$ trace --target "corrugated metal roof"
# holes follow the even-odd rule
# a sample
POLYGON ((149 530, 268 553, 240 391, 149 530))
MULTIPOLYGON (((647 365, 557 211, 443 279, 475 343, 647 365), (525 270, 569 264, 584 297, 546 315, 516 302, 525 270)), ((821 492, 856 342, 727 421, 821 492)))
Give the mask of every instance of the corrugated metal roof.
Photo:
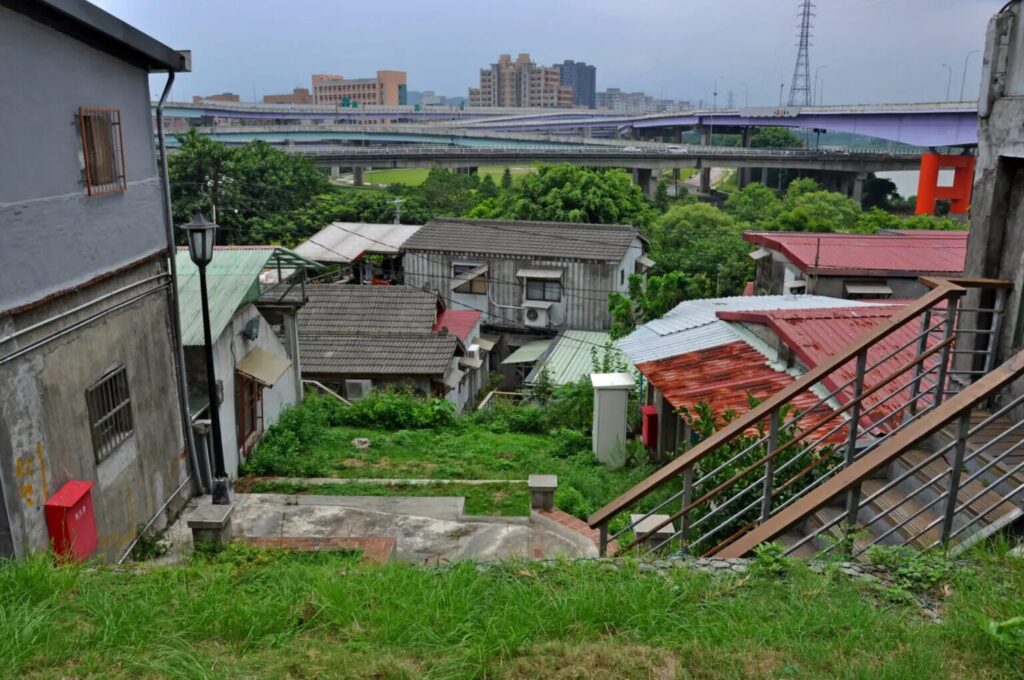
MULTIPOLYGON (((699 402, 707 402, 720 414, 728 408, 742 414, 749 409, 749 394, 762 401, 794 381, 794 376, 772 369, 763 355, 741 340, 714 347, 695 351, 656 361, 638 364, 637 368, 668 401, 675 408, 692 408, 699 402)), ((795 402, 802 407, 812 407, 819 397, 811 393, 803 393, 795 402)))
POLYGON ((717 314, 723 312, 781 309, 809 309, 867 307, 872 305, 864 302, 812 295, 773 295, 769 296, 742 296, 693 300, 682 302, 661 318, 645 324, 629 335, 616 342, 616 346, 620 349, 636 364, 665 358, 688 352, 713 347, 734 341, 738 338, 727 324, 718 319, 717 314))
MULTIPOLYGON (((580 378, 591 374, 593 366, 593 352, 601 352, 611 339, 607 332, 568 330, 561 333, 555 340, 524 382, 528 384, 535 382, 541 371, 546 369, 553 384, 557 386, 575 382, 580 378)), ((626 358, 620 351, 612 349, 612 352, 626 358)))
POLYGON ((868 235, 852 234, 812 234, 787 232, 746 232, 743 237, 747 241, 782 253, 791 262, 805 272, 816 270, 825 275, 890 275, 910 276, 920 274, 960 274, 964 269, 967 246, 967 232, 901 231, 897 233, 868 235))
POLYGON ((462 252, 488 254, 509 258, 523 257, 556 258, 581 260, 620 261, 639 234, 633 227, 621 225, 601 225, 552 222, 481 220, 442 217, 431 220, 405 242, 403 250, 414 251, 462 252))
MULTIPOLYGON (((275 252, 273 248, 258 247, 252 248, 235 247, 228 249, 217 249, 206 271, 212 337, 216 340, 227 326, 235 313, 242 304, 256 301, 260 295, 259 275, 275 252)), ((176 255, 178 299, 182 330, 182 341, 185 346, 202 346, 204 341, 198 269, 191 260, 188 251, 179 249, 176 255)))
POLYGON ((398 253, 404 242, 421 228, 417 225, 405 225, 335 222, 322 229, 295 249, 297 253, 318 262, 349 263, 359 258, 363 253, 392 254, 398 253))
POLYGON ((547 349, 552 341, 550 340, 536 340, 527 343, 518 348, 502 361, 503 365, 507 364, 524 363, 534 363, 547 349))

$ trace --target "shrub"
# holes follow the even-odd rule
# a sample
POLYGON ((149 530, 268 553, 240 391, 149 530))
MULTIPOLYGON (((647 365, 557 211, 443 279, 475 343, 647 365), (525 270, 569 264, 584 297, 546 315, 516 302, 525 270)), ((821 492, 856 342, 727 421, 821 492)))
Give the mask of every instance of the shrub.
POLYGON ((547 427, 547 420, 545 411, 540 407, 532 405, 523 405, 510 409, 507 413, 507 418, 508 430, 515 433, 534 434, 545 432, 547 427))
POLYGON ((424 399, 415 397, 412 392, 385 390, 374 392, 346 407, 342 407, 337 414, 339 422, 331 424, 392 429, 429 429, 447 426, 454 423, 456 416, 455 406, 445 399, 435 398, 424 399))
POLYGON ((594 458, 590 453, 591 438, 581 431, 569 428, 562 427, 554 431, 552 435, 558 444, 558 448, 554 451, 555 455, 561 458, 571 458, 582 452, 586 452, 589 457, 594 458))
POLYGON ((309 450, 323 435, 337 410, 325 398, 310 394, 300 406, 285 409, 277 422, 267 430, 252 454, 242 465, 240 474, 303 476, 316 476, 322 471, 325 464, 324 456, 313 456, 309 450))
POLYGON ((560 485, 555 494, 555 503, 558 508, 567 513, 582 519, 586 519, 595 509, 594 505, 575 487, 571 485, 560 485))

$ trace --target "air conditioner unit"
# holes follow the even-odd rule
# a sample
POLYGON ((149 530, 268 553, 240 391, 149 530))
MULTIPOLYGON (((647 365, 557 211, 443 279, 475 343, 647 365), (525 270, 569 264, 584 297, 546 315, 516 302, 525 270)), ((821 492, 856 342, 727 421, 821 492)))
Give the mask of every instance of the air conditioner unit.
POLYGON ((359 380, 345 380, 344 386, 345 390, 345 397, 351 401, 358 400, 364 397, 372 388, 372 381, 368 379, 361 379, 359 380))
POLYGON ((536 328, 546 328, 549 324, 549 309, 545 308, 531 307, 526 307, 523 313, 524 323, 527 327, 536 328))

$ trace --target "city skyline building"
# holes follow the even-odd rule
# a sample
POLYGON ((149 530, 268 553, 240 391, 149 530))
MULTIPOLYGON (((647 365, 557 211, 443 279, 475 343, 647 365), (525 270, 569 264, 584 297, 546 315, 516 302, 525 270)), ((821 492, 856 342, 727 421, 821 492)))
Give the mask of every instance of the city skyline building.
POLYGON ((592 109, 596 107, 596 67, 583 62, 578 62, 571 60, 565 60, 562 64, 556 65, 560 73, 560 81, 562 85, 567 85, 573 88, 573 105, 587 107, 592 109))
POLYGON ((479 88, 469 88, 469 102, 471 107, 547 108, 571 108, 573 104, 573 88, 561 83, 561 73, 558 67, 539 66, 532 61, 528 53, 520 53, 514 61, 508 53, 500 55, 498 61, 481 70, 479 88))
POLYGON ((379 70, 374 78, 345 79, 341 75, 327 74, 315 74, 311 77, 313 104, 339 104, 345 102, 353 102, 363 105, 405 105, 407 101, 407 75, 405 71, 379 70))

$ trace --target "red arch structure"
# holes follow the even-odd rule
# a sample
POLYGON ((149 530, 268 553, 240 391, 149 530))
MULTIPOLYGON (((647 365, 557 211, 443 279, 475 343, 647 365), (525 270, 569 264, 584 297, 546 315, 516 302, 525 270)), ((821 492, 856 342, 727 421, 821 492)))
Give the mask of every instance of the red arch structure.
POLYGON ((934 214, 936 200, 950 200, 950 213, 965 214, 969 211, 976 157, 972 155, 946 155, 931 153, 922 155, 921 160, 919 184, 915 214, 934 214), (954 169, 954 180, 952 186, 939 186, 939 174, 941 169, 954 169))

